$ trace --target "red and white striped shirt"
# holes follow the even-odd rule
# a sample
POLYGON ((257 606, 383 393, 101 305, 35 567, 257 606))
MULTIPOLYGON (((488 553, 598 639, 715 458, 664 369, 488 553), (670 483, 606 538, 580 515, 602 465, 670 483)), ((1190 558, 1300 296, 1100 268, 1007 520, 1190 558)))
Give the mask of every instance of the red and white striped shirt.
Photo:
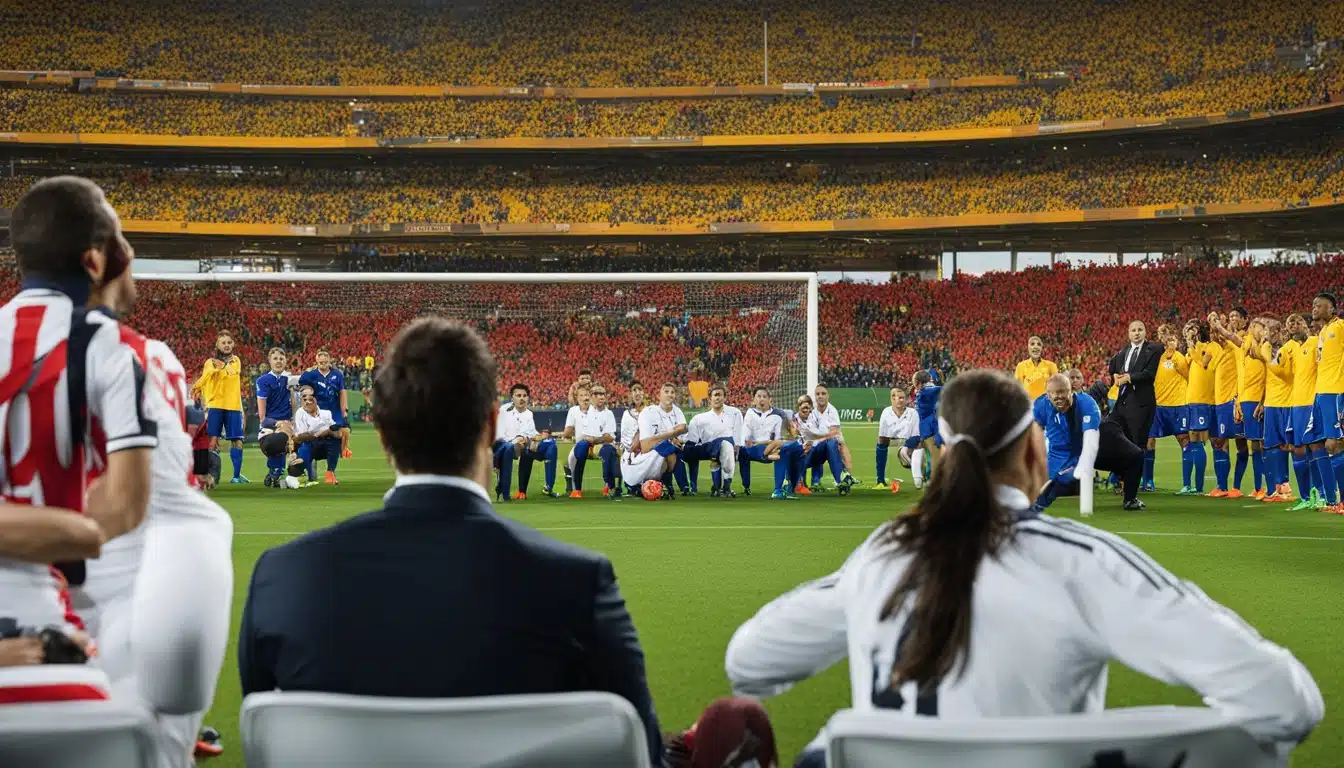
MULTIPOLYGON (((54 506, 84 512, 90 456, 96 451, 109 453, 158 445, 158 428, 149 414, 145 371, 130 348, 121 339, 118 323, 107 316, 78 309, 67 295, 54 290, 26 289, 0 309, 0 495, 6 503, 54 506), (91 437, 95 422, 106 437, 95 445, 91 437)), ((63 626, 66 617, 60 598, 60 585, 47 566, 0 558, 0 617, 11 617, 26 627, 63 626)))

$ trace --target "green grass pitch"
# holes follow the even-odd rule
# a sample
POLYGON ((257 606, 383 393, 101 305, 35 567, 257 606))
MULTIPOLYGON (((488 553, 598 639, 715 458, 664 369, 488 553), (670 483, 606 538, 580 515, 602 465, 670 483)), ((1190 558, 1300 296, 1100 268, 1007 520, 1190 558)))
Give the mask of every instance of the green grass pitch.
MULTIPOLYGON (((831 493, 791 502, 769 500, 767 491, 773 474, 758 464, 756 495, 726 501, 701 497, 665 502, 539 499, 502 505, 499 512, 611 558, 646 652, 651 689, 664 731, 687 727, 711 699, 729 692, 722 666, 724 649, 734 629, 764 603, 801 582, 833 571, 874 526, 916 499, 908 474, 892 457, 889 469, 908 482, 900 494, 863 490, 843 498, 831 493)), ((1332 707, 1344 691, 1344 674, 1332 655, 1344 629, 1341 590, 1344 519, 1319 513, 1288 513, 1285 505, 1170 496, 1179 485, 1179 450, 1169 441, 1158 450, 1158 486, 1169 491, 1145 496, 1150 509, 1142 513, 1123 513, 1118 497, 1098 493, 1097 514, 1087 522, 1125 535, 1177 575, 1198 582, 1210 596, 1237 611, 1267 637, 1288 647, 1308 666, 1324 691, 1328 716, 1316 733, 1295 752, 1295 766, 1334 766, 1344 750, 1344 724, 1332 707)), ((248 447, 245 471, 255 482, 241 486, 222 485, 213 495, 234 516, 235 630, 252 568, 260 553, 299 534, 378 507, 392 477, 371 429, 357 429, 353 439, 354 458, 340 463, 341 485, 282 492, 263 487, 264 466, 258 450, 248 447)), ((833 712, 850 702, 846 672, 841 664, 768 703, 787 766, 833 712)), ((235 656, 231 648, 208 720, 223 733, 226 754, 207 763, 215 768, 243 765, 237 722, 241 701, 235 656)), ((1108 705, 1198 704, 1192 692, 1159 684, 1117 665, 1110 677, 1108 705)), ((844 430, 862 480, 873 483, 875 425, 850 425, 844 430)), ((1077 499, 1060 500, 1051 514, 1077 517, 1077 499)), ((591 461, 586 485, 601 492, 598 467, 591 461)), ((532 491, 539 492, 543 475, 539 466, 532 477, 532 491)), ((708 486, 708 468, 702 466, 702 487, 708 486)))

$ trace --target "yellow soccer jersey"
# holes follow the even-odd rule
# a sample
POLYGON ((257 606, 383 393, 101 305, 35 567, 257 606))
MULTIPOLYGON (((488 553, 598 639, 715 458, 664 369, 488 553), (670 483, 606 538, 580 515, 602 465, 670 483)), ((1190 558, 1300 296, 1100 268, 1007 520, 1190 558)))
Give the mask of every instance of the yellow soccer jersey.
POLYGON ((1220 404, 1234 401, 1237 397, 1239 389, 1240 366, 1238 358, 1240 354, 1240 347, 1230 342, 1210 344, 1219 348, 1212 365, 1214 366, 1214 391, 1215 403, 1220 404))
POLYGON ((1189 368, 1187 394, 1188 403, 1214 405, 1215 387, 1215 372, 1219 364, 1219 359, 1223 352, 1220 345, 1212 342, 1201 342, 1196 345, 1189 357, 1189 368), (1211 358, 1207 367, 1202 364, 1203 354, 1208 354, 1211 358))
POLYGON ((1154 385, 1157 407, 1177 407, 1186 405, 1189 369, 1189 362, 1183 353, 1174 349, 1168 349, 1162 356, 1156 375, 1154 385))
POLYGON ((227 411, 242 411, 241 398, 241 362, 237 356, 232 356, 228 363, 221 366, 218 360, 213 358, 206 361, 201 375, 192 390, 202 392, 205 408, 227 411))
POLYGON ((1318 337, 1310 336, 1301 344, 1291 341, 1283 347, 1286 351, 1290 345, 1297 345, 1292 349, 1293 365, 1293 378, 1294 384, 1292 402, 1293 407, 1310 406, 1314 404, 1316 392, 1317 348, 1318 337))
POLYGON ((1036 363, 1029 359, 1019 362, 1016 368, 1015 377, 1026 390, 1032 402, 1045 394, 1046 382, 1050 377, 1059 373, 1056 363, 1043 359, 1036 363))
MULTIPOLYGON (((1270 342, 1264 342, 1262 346, 1263 354, 1272 361, 1266 368, 1265 407, 1287 407, 1292 405, 1293 385, 1294 378, 1292 373, 1293 359, 1292 350, 1286 345, 1275 355, 1270 342)), ((1290 340, 1289 344, 1297 344, 1290 340)), ((1248 356, 1247 363, 1251 362, 1248 356)))
POLYGON ((1318 340, 1317 355, 1316 394, 1339 394, 1344 393, 1344 343, 1344 319, 1336 318, 1325 325, 1318 340))
POLYGON ((1250 402, 1263 403, 1266 391, 1266 371, 1264 362, 1249 353, 1256 343, 1248 333, 1238 353, 1241 374, 1240 381, 1239 398, 1241 402, 1250 402))

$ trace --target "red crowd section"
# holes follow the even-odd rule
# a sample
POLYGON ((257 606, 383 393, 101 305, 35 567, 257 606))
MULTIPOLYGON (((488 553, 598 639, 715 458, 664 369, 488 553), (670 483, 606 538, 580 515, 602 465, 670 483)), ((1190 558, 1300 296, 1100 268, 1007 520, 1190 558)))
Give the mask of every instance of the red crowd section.
MULTIPOLYGON (((782 367, 802 366, 805 328, 796 287, 721 284, 690 290, 679 284, 642 283, 629 285, 571 284, 536 285, 425 283, 186 283, 140 281, 138 306, 130 321, 145 334, 168 341, 191 371, 210 353, 218 330, 232 331, 247 368, 254 373, 269 346, 281 345, 308 365, 319 347, 339 358, 379 356, 399 327, 428 311, 467 315, 486 336, 500 364, 501 388, 519 380, 530 385, 539 404, 559 404, 580 369, 589 369, 618 396, 635 377, 647 386, 700 379, 725 382, 734 394, 780 380, 782 367)), ((1344 258, 1324 257, 1312 264, 1219 267, 1207 264, 1037 269, 939 281, 822 285, 819 323, 821 380, 833 386, 887 386, 907 379, 916 368, 1011 367, 1024 356, 1027 337, 1042 335, 1047 358, 1083 369, 1090 377, 1103 375, 1110 356, 1125 343, 1126 326, 1136 318, 1156 327, 1244 304, 1254 316, 1306 312, 1317 291, 1344 290, 1344 258)), ((0 269, 0 282, 7 296, 17 291, 17 277, 11 264, 0 269)))

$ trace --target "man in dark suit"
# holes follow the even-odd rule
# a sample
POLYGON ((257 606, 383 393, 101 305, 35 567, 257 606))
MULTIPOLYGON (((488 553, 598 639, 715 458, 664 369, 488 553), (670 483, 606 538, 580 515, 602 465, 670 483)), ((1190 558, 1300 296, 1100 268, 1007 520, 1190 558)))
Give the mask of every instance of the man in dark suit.
POLYGON ((238 654, 243 693, 278 690, 409 697, 454 697, 580 691, 610 691, 630 701, 644 721, 651 760, 661 762, 661 736, 647 685, 643 652, 607 558, 551 539, 530 528, 495 514, 486 489, 491 477, 497 406, 495 362, 482 339, 469 328, 434 316, 415 321, 399 332, 374 383, 373 420, 398 477, 382 507, 265 552, 255 566, 242 618, 238 654))
POLYGON ((1109 418, 1121 426, 1129 440, 1136 445, 1145 446, 1155 413, 1156 403, 1154 382, 1164 349, 1163 345, 1147 341, 1146 326, 1142 321, 1134 320, 1129 326, 1128 332, 1129 344, 1119 351, 1111 361, 1110 368, 1113 383, 1118 386, 1117 402, 1109 418))

